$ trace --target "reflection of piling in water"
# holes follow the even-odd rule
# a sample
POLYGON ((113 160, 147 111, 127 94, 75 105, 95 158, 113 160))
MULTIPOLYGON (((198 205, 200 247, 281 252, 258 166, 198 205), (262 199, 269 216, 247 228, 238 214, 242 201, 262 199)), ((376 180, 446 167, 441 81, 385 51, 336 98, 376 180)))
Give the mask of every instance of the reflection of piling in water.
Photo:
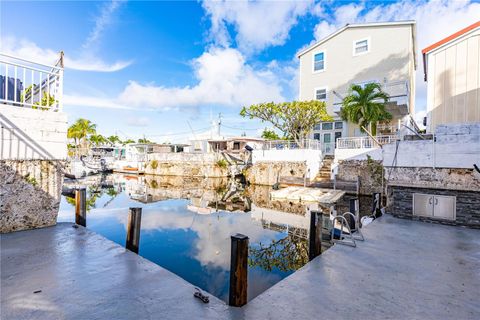
POLYGON ((240 234, 231 236, 231 256, 230 275, 229 298, 229 306, 241 307, 247 303, 247 283, 248 275, 247 277, 248 263, 248 251, 249 239, 247 236, 240 234))
POLYGON ((86 227, 86 188, 79 188, 75 190, 75 223, 84 227, 86 227))
POLYGON ((138 254, 139 250, 140 233, 141 221, 142 212, 142 208, 137 207, 133 208, 129 208, 129 212, 127 230, 126 245, 126 249, 138 254))

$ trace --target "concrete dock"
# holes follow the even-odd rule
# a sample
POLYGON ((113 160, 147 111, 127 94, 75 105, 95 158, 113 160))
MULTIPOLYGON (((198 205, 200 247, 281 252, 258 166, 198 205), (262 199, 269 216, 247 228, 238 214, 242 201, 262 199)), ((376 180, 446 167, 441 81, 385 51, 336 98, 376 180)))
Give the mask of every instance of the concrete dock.
POLYGON ((364 228, 365 242, 358 242, 357 248, 336 245, 293 274, 261 294, 242 308, 231 308, 211 295, 209 305, 193 298, 193 286, 175 275, 84 228, 73 229, 71 224, 60 224, 55 227, 1 235, 1 319, 278 319, 317 319, 322 318, 345 319, 480 319, 480 230, 476 230, 400 219, 384 216, 364 228))
POLYGON ((282 188, 279 190, 274 190, 270 192, 270 197, 274 200, 278 200, 299 201, 319 203, 326 204, 333 204, 340 200, 344 196, 346 192, 345 191, 329 189, 315 188, 292 186, 288 186, 290 187, 282 188))

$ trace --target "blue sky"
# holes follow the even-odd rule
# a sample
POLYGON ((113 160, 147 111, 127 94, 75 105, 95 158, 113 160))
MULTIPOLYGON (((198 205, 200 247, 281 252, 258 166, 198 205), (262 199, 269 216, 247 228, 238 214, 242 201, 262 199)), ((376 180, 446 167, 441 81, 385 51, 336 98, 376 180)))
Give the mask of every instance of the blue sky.
MULTIPOLYGON (((65 87, 65 108, 71 123, 81 116, 97 123, 99 131, 107 135, 117 133, 123 138, 145 136, 159 142, 183 142, 193 129, 197 133, 210 126, 210 120, 221 112, 223 116, 223 133, 233 135, 247 134, 258 135, 260 129, 268 125, 237 116, 242 105, 271 100, 291 100, 296 98, 298 87, 298 63, 295 54, 299 49, 325 36, 347 23, 415 19, 418 26, 418 50, 476 21, 480 16, 480 3, 472 1, 412 1, 385 2, 287 1, 232 1, 200 2, 178 1, 79 1, 26 2, 20 1, 4 1, 0 3, 2 51, 53 64, 56 52, 63 50, 66 56, 65 87)), ((425 107, 425 88, 421 80, 419 67, 417 109, 420 113, 425 107)))

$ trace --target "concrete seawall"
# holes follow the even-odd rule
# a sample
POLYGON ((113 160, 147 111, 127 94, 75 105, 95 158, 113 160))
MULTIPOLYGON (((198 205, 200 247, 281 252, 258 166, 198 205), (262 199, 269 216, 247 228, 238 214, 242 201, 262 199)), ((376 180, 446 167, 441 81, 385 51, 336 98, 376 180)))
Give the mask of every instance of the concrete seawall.
POLYGON ((166 176, 202 177, 229 177, 229 171, 228 166, 219 165, 219 161, 224 158, 219 154, 209 153, 204 154, 186 153, 157 153, 148 155, 145 167, 145 174, 153 175, 166 176))

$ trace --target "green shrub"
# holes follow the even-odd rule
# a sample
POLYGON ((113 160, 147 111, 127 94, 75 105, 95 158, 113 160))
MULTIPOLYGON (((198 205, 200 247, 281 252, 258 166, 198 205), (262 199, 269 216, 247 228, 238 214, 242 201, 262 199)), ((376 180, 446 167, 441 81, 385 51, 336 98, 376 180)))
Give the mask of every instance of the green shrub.
POLYGON ((24 177, 25 181, 35 187, 36 185, 37 187, 38 183, 35 178, 36 177, 30 177, 29 173, 28 175, 24 177))
POLYGON ((150 163, 151 168, 155 170, 156 169, 158 168, 158 161, 156 160, 152 160, 150 163))
POLYGON ((226 169, 228 167, 228 163, 225 159, 221 159, 217 161, 216 164, 219 168, 226 169))

